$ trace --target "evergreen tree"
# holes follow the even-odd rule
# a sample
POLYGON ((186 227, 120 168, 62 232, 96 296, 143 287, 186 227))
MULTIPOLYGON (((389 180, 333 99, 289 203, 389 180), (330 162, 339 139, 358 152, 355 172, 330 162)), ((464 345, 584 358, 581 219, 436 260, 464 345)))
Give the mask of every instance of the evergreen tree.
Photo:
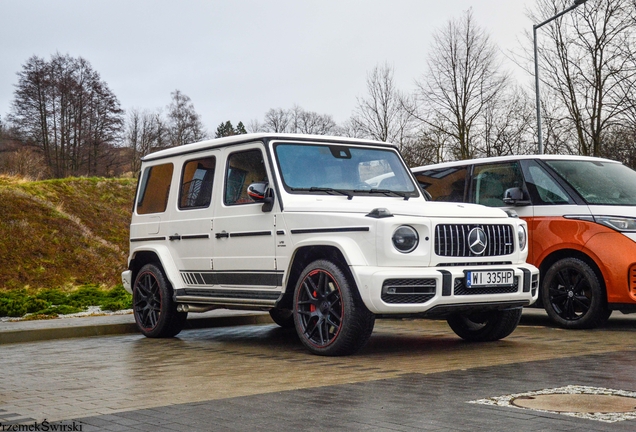
POLYGON ((246 134, 247 132, 242 122, 240 121, 235 129, 232 124, 229 120, 224 123, 222 122, 217 128, 215 134, 215 138, 219 138, 236 135, 246 134))
POLYGON ((247 130, 246 130, 244 125, 240 120, 235 130, 235 134, 247 134, 247 130))

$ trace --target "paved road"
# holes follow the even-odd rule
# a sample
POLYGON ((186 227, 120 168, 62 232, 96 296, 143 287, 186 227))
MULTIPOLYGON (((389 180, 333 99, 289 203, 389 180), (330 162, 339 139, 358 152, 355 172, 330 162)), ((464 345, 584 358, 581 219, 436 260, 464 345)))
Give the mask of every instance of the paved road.
POLYGON ((271 324, 188 330, 171 340, 150 340, 138 335, 108 336, 2 345, 0 359, 0 424, 48 422, 90 430, 181 430, 185 431, 248 430, 409 430, 519 430, 587 430, 636 431, 636 419, 610 422, 492 404, 496 397, 569 386, 618 390, 631 397, 636 390, 636 320, 617 315, 604 330, 568 331, 551 327, 541 312, 524 312, 523 324, 507 339, 489 344, 470 344, 458 339, 443 321, 407 320, 379 320, 369 344, 358 356, 327 358, 309 355, 293 333, 271 324))

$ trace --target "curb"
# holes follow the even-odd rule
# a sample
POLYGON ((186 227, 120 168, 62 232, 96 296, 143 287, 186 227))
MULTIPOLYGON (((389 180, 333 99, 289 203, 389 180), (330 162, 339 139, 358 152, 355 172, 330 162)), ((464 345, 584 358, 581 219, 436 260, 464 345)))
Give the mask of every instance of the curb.
MULTIPOLYGON (((0 345, 7 344, 54 340, 59 339, 78 338, 98 336, 132 334, 139 333, 135 323, 118 323, 114 324, 98 324, 57 328, 45 328, 10 331, 0 331, 0 345)), ((188 320, 184 330, 246 325, 265 324, 271 324, 273 322, 268 314, 252 314, 250 315, 220 316, 216 317, 192 318, 188 320)))

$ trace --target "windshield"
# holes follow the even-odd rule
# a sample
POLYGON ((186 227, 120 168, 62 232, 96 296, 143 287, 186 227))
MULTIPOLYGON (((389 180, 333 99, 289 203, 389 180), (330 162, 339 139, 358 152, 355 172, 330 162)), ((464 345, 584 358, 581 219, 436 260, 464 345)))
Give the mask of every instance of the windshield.
POLYGON ((620 163, 600 161, 576 160, 553 160, 545 162, 551 167, 590 204, 597 205, 636 205, 636 172, 620 163))
POLYGON ((386 149, 327 144, 316 144, 280 143, 275 145, 275 152, 285 189, 292 193, 309 193, 352 196, 357 195, 371 195, 378 194, 388 196, 413 197, 419 194, 406 168, 395 151, 386 149))

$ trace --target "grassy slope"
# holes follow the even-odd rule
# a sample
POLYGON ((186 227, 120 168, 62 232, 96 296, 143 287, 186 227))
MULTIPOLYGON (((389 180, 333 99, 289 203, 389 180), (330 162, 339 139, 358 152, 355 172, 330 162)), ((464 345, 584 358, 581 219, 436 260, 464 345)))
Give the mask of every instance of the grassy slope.
POLYGON ((0 290, 23 288, 63 288, 92 283, 113 286, 120 281, 120 274, 126 265, 130 216, 136 181, 132 179, 73 178, 32 182, 13 177, 0 177, 0 290))

